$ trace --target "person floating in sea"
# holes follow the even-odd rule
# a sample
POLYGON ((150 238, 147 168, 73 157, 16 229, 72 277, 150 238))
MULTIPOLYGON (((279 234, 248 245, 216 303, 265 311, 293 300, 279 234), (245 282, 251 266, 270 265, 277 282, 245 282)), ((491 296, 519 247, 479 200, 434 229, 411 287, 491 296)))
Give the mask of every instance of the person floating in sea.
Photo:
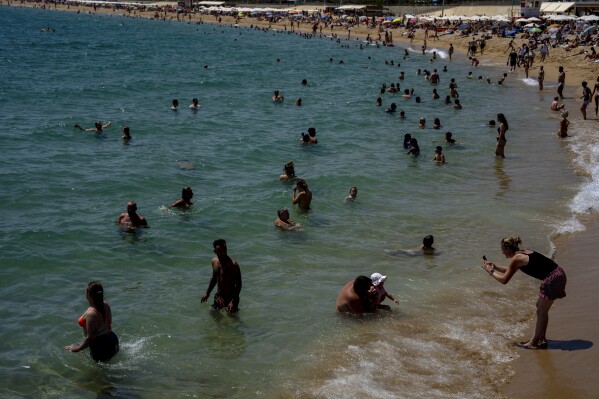
POLYGON ((188 208, 192 206, 194 204, 190 201, 193 197, 193 192, 191 188, 192 187, 184 187, 182 190, 181 198, 169 206, 169 208, 188 208))
POLYGON ((520 237, 505 237, 501 241, 501 253, 510 260, 507 266, 500 266, 489 261, 483 255, 483 268, 496 280, 503 284, 507 284, 518 270, 542 281, 536 306, 537 310, 537 317, 534 335, 529 341, 518 343, 521 348, 530 349, 547 349, 546 331, 548 326, 548 313, 554 301, 566 296, 565 290, 567 279, 564 270, 551 259, 533 250, 520 250, 519 247, 522 242, 520 237))
POLYGON ((385 298, 389 298, 391 300, 396 304, 399 305, 399 301, 392 295, 387 292, 384 287, 384 283, 388 277, 378 273, 373 273, 371 276, 372 283, 376 290, 375 302, 377 309, 390 310, 392 309, 387 305, 381 305, 381 303, 385 298))
POLYGON ((127 204, 127 211, 121 214, 117 220, 116 223, 122 227, 129 228, 148 227, 148 224, 145 218, 137 213, 137 203, 132 201, 127 204))
POLYGON ((208 288, 205 293, 201 298, 201 304, 207 301, 214 287, 217 286, 217 291, 214 296, 214 304, 210 307, 214 310, 224 309, 229 313, 234 313, 239 310, 240 294, 242 287, 242 281, 239 264, 227 255, 227 245, 225 239, 218 239, 213 242, 214 253, 217 255, 211 260, 212 270, 212 276, 210 280, 208 288))
POLYGON ((301 224, 297 223, 290 219, 289 209, 283 207, 278 210, 277 213, 278 218, 274 221, 274 225, 279 228, 286 230, 301 230, 301 224))
POLYGON ((304 210, 310 210, 310 205, 312 198, 312 192, 308 188, 307 182, 303 179, 299 179, 296 184, 293 188, 292 203, 294 205, 298 205, 298 207, 304 210))
POLYGON ((375 312, 377 308, 376 303, 376 289, 372 283, 371 279, 365 276, 358 276, 356 279, 352 280, 345 284, 339 293, 336 302, 336 308, 338 313, 361 314, 375 312))
POLYGON ((89 347, 92 359, 98 362, 107 362, 117 354, 119 350, 119 341, 117 336, 112 330, 112 318, 110 305, 104 301, 104 292, 102 284, 93 280, 87 285, 86 292, 86 298, 90 306, 79 319, 78 323, 84 330, 85 340, 80 344, 74 344, 64 347, 64 349, 73 352, 78 352, 89 347))
POLYGON ((434 237, 432 235, 428 235, 423 238, 423 240, 422 244, 419 248, 419 249, 423 254, 428 255, 434 254, 435 249, 433 246, 434 241, 434 237))
POLYGON ((95 126, 92 128, 82 128, 80 125, 76 124, 72 126, 82 131, 89 131, 98 133, 102 133, 104 129, 108 128, 112 122, 108 121, 107 123, 103 124, 102 121, 99 120, 95 122, 95 126))

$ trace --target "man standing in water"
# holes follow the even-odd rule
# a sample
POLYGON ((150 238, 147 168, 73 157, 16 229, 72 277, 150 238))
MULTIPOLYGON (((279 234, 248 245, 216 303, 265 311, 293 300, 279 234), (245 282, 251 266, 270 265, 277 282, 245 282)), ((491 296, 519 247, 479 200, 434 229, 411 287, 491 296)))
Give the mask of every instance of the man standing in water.
POLYGON ((148 224, 145 218, 137 213, 137 203, 132 201, 127 204, 127 211, 121 214, 117 220, 116 223, 123 227, 131 227, 135 228, 140 227, 148 227, 148 224))
POLYGON ((227 255, 227 247, 225 239, 219 239, 213 242, 214 252, 217 256, 212 259, 212 276, 207 291, 201 299, 201 304, 207 301, 213 288, 218 284, 218 289, 214 296, 214 302, 211 309, 217 310, 224 309, 230 313, 238 312, 239 296, 242 286, 242 282, 239 264, 227 255))
POLYGON ((565 73, 562 65, 559 68, 558 85, 557 92, 561 100, 562 98, 563 100, 563 91, 565 84, 565 73))

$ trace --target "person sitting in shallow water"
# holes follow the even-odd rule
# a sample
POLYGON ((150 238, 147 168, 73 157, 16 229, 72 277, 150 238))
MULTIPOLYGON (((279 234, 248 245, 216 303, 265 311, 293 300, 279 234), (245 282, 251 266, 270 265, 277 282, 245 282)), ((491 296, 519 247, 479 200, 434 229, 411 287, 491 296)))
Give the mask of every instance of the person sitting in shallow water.
POLYGON ((274 225, 279 228, 286 230, 296 230, 301 229, 301 224, 297 223, 290 219, 289 210, 284 207, 277 211, 278 218, 274 221, 274 225))
POLYGON ((194 204, 190 201, 193 197, 193 192, 191 188, 189 187, 184 187, 182 190, 181 198, 169 206, 169 208, 187 208, 189 207, 194 204))
POLYGON ((358 276, 357 278, 346 283, 340 292, 336 301, 336 308, 339 313, 359 314, 375 312, 377 308, 376 303, 376 290, 370 278, 365 276, 358 276))

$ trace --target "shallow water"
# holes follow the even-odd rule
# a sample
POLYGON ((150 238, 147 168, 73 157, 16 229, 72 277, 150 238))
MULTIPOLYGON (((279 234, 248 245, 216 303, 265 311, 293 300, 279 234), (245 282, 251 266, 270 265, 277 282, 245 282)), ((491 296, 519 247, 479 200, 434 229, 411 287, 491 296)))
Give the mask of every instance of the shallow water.
MULTIPOLYGON (((363 48, 351 40, 347 49, 326 38, 306 39, 293 35, 236 28, 2 7, 0 34, 0 149, 0 201, 0 265, 0 387, 7 397, 278 397, 342 397, 475 398, 495 393, 516 353, 511 344, 531 322, 537 283, 520 275, 506 287, 495 283, 479 268, 481 255, 500 263, 499 240, 506 235, 519 234, 527 246, 549 254, 553 234, 578 228, 572 216, 594 189, 585 190, 566 156, 578 142, 556 140, 557 119, 547 113, 552 96, 509 77, 504 87, 466 79, 470 65, 413 54, 404 61, 402 48, 363 48), (67 353, 61 348, 82 338, 75 319, 85 310, 84 284, 100 278, 113 309, 114 329, 121 339, 121 351, 109 365, 97 366, 86 355, 67 353), (212 314, 199 300, 209 282, 213 239, 226 238, 231 256, 240 262, 244 283, 238 316, 212 314), (349 279, 376 271, 387 275, 386 289, 401 301, 391 312, 362 319, 339 317, 333 310, 338 291, 349 279), (291 205, 291 185, 278 182, 284 164, 291 159, 315 195, 310 213, 290 212, 305 228, 300 232, 280 232, 272 226, 278 208, 291 205), (437 88, 443 99, 450 77, 455 77, 464 109, 458 112, 431 98, 432 87, 414 72, 419 68, 440 68, 449 65, 437 88), (113 222, 132 199, 152 226, 137 235, 119 233, 113 222), (505 161, 494 159, 495 131, 483 126, 499 112, 506 114, 510 125, 505 161), (381 84, 395 82, 402 69, 407 75, 400 88, 414 88, 423 104, 385 93, 382 109, 373 106, 381 84), (397 255, 397 249, 415 249, 425 234, 434 234, 437 256, 397 255), (187 184, 193 188, 195 205, 188 212, 166 210, 187 184), (443 147, 448 163, 440 167, 430 161, 446 130, 462 145, 443 147), (406 132, 419 138, 421 157, 407 157, 401 143, 406 132), (75 122, 89 128, 96 119, 113 123, 102 135, 72 129, 75 122), (315 126, 320 144, 306 148, 299 144, 300 133, 315 126), (441 118, 442 130, 418 129, 418 118, 441 118), (356 203, 343 204, 350 186, 360 189, 356 203), (382 112, 393 101, 408 119, 382 112), (134 140, 124 145, 119 130, 129 125, 134 140), (287 98, 282 105, 269 101, 275 87, 287 98), (195 113, 186 107, 195 96, 203 107, 195 113), (180 99, 177 113, 168 108, 173 98, 180 99), (296 97, 304 99, 302 108, 292 105, 296 97), (50 25, 56 33, 39 32, 50 25)), ((482 75, 496 81, 503 71, 479 68, 482 75)))

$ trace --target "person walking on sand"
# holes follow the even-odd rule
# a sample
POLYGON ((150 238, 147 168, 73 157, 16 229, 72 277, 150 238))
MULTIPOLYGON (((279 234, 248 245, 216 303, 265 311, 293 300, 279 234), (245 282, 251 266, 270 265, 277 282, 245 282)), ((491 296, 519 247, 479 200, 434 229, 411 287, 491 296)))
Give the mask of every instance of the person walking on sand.
POLYGON ((565 84, 565 79, 566 77, 563 66, 559 66, 558 86, 557 91, 558 95, 561 99, 565 98, 563 96, 563 91, 565 84))
POLYGON ((548 326, 548 313, 554 300, 566 297, 565 289, 567 280, 564 270, 551 259, 530 249, 520 250, 519 247, 522 242, 519 236, 502 238, 501 243, 501 250, 504 256, 510 260, 507 266, 500 266, 490 262, 483 255, 483 268, 496 280, 503 284, 507 284, 518 270, 542 281, 536 306, 537 310, 537 318, 533 337, 527 342, 519 342, 518 346, 525 349, 547 349, 546 331, 548 326))
POLYGON ((242 281, 239 264, 227 255, 227 245, 225 239, 218 239, 213 242, 214 253, 217 255, 211 260, 212 270, 212 276, 207 290, 201 299, 201 304, 207 301, 213 288, 217 285, 217 291, 214 296, 214 302, 211 308, 216 311, 224 309, 229 313, 234 313, 239 310, 240 294, 242 287, 242 281))
POLYGON ((495 155, 500 157, 505 158, 504 150, 506 142, 506 133, 509 127, 506 119, 503 113, 498 113, 497 116, 497 121, 499 122, 499 126, 497 129, 497 142, 495 155))

